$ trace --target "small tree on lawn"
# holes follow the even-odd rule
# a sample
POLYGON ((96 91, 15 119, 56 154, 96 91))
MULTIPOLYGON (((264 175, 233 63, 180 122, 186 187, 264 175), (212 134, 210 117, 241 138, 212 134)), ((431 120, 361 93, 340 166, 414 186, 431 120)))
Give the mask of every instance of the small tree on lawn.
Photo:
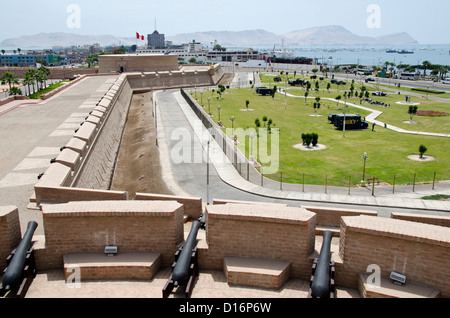
POLYGON ((317 116, 317 110, 320 109, 321 104, 319 103, 321 102, 315 102, 313 107, 314 107, 315 112, 315 116, 317 116))
POLYGON ((246 107, 247 111, 250 103, 250 101, 248 100, 246 100, 246 107))
POLYGON ((423 156, 427 151, 427 147, 423 145, 420 145, 419 148, 420 158, 423 158, 423 156))
POLYGON ((256 128, 257 136, 259 135, 258 133, 260 126, 261 128, 261 123, 259 119, 257 119, 259 118, 255 119, 255 124, 256 128))
POLYGON ((306 143, 306 134, 304 133, 303 132, 301 136, 302 140, 302 144, 305 145, 306 143))
POLYGON ((305 137, 305 144, 308 148, 309 147, 312 141, 312 135, 310 134, 306 134, 305 137))
POLYGON ((267 116, 263 116, 263 119, 262 119, 264 123, 264 128, 266 128, 266 122, 268 121, 268 117, 267 116))
POLYGON ((410 115, 410 122, 412 125, 414 115, 416 115, 417 114, 418 106, 409 106, 409 110, 408 112, 410 115))
POLYGON ((306 91, 304 95, 305 97, 305 106, 307 103, 307 98, 309 95, 308 91, 307 93, 306 91))
POLYGON ((271 126, 273 125, 273 121, 274 120, 270 119, 268 121, 267 128, 270 135, 271 133, 271 126))
POLYGON ((312 133, 311 136, 312 136, 312 140, 311 141, 313 146, 316 146, 318 143, 319 135, 315 133, 312 133))
POLYGON ((331 87, 331 83, 329 81, 327 84, 327 88, 328 94, 331 87))
POLYGON ((338 108, 339 102, 341 99, 342 98, 341 95, 339 95, 336 97, 337 103, 337 110, 338 108))

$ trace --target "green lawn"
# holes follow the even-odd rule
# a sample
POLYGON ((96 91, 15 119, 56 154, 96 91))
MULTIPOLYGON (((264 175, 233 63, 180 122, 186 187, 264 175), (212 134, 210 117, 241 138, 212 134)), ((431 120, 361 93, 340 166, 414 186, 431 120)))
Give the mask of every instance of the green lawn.
POLYGON ((40 99, 40 96, 46 94, 59 87, 64 85, 64 83, 60 82, 49 86, 48 87, 28 96, 31 99, 40 99))
MULTIPOLYGON (((343 96, 343 91, 326 91, 326 85, 319 93, 312 91, 309 95, 314 97, 318 95, 322 98, 321 107, 317 114, 321 116, 314 117, 313 100, 308 98, 305 106, 305 98, 287 97, 287 106, 285 110, 285 94, 276 93, 274 101, 271 96, 259 96, 247 88, 229 90, 224 93, 221 100, 217 100, 217 94, 207 93, 212 95, 211 109, 215 122, 219 121, 218 104, 222 107, 220 118, 225 127, 232 128, 231 116, 237 117, 233 127, 246 129, 255 127, 254 120, 258 118, 262 121, 263 115, 274 121, 274 128, 279 128, 280 152, 280 164, 278 173, 267 177, 278 181, 283 174, 283 183, 302 183, 305 173, 305 183, 323 185, 327 177, 327 185, 347 186, 351 176, 352 184, 360 183, 363 171, 362 153, 367 152, 370 159, 367 163, 366 177, 378 177, 380 181, 392 184, 395 175, 397 184, 411 184, 416 173, 416 183, 433 181, 434 171, 438 180, 450 180, 450 140, 446 138, 400 134, 381 127, 376 127, 375 132, 370 129, 363 131, 337 131, 327 120, 329 113, 343 113, 343 105, 332 101, 324 100, 325 97, 334 98, 339 94, 343 96), (329 147, 325 150, 304 152, 292 147, 300 143, 302 133, 313 133, 319 134, 319 143, 329 147), (418 154, 418 148, 423 143, 428 149, 427 155, 436 157, 436 161, 424 162, 411 161, 407 156, 413 154, 418 154), (254 111, 241 111, 246 109, 245 100, 250 100, 249 108, 254 111)), ((436 131, 450 133, 450 116, 441 118, 413 118, 421 124, 414 125, 415 128, 420 127, 425 131, 436 131)), ((386 117, 379 120, 386 120, 389 124, 401 126, 402 121, 410 120, 405 105, 397 105, 390 108, 371 106, 371 108, 386 111, 386 117)), ((240 150, 249 156, 249 143, 248 139, 240 141, 240 150)), ((349 107, 346 113, 358 113, 363 117, 369 115, 366 111, 349 107)), ((449 110, 449 104, 437 104, 432 107, 449 110)), ((300 97, 304 95, 303 89, 290 89, 289 93, 297 92, 300 97)), ((394 103, 400 99, 393 95, 385 98, 394 103)), ((351 99, 347 100, 359 105, 359 99, 351 99)), ((411 124, 404 124, 406 129, 410 129, 411 124)), ((208 112, 208 105, 206 101, 204 110, 208 112)), ((362 105, 368 107, 368 103, 362 105)), ((230 138, 234 137, 229 133, 230 138)))

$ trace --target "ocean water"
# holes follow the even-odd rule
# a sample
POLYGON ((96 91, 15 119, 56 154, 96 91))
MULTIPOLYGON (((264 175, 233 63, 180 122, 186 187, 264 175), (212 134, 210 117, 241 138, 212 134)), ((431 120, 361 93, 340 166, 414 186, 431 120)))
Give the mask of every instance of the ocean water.
MULTIPOLYGON (((433 64, 450 65, 450 44, 446 45, 419 45, 393 46, 351 46, 339 45, 329 46, 285 46, 284 48, 276 47, 277 55, 280 55, 280 52, 284 52, 294 57, 304 57, 316 59, 318 63, 325 63, 329 65, 342 65, 355 64, 367 66, 382 66, 386 61, 394 63, 397 65, 402 64, 416 65, 421 64, 426 60, 433 64), (413 52, 413 54, 386 53, 387 50, 395 50, 400 51, 404 50, 413 52)), ((256 50, 269 53, 273 51, 273 47, 261 46, 252 48, 256 50)))

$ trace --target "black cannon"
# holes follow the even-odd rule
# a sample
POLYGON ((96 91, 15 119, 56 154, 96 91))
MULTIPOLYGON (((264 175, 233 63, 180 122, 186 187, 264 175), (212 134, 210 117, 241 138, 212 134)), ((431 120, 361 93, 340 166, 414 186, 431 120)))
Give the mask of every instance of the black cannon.
POLYGON ((38 225, 36 222, 32 221, 28 223, 27 230, 17 248, 10 255, 7 259, 7 267, 3 276, 0 288, 2 297, 6 292, 18 289, 16 296, 23 297, 31 282, 32 278, 34 278, 36 273, 36 269, 33 252, 31 246, 31 242, 35 231, 38 225))
POLYGON ((191 230, 185 243, 175 254, 175 262, 173 265, 173 271, 171 276, 163 289, 163 297, 167 298, 174 288, 181 286, 185 286, 186 288, 185 292, 186 298, 190 298, 192 292, 194 281, 198 273, 197 250, 197 239, 198 231, 205 228, 206 220, 205 214, 203 214, 199 220, 195 220, 192 224, 191 230))
POLYGON ((315 260, 313 264, 311 281, 309 294, 311 298, 334 298, 335 293, 334 278, 334 264, 331 260, 331 248, 332 232, 326 230, 323 234, 323 242, 319 257, 319 258, 315 260))

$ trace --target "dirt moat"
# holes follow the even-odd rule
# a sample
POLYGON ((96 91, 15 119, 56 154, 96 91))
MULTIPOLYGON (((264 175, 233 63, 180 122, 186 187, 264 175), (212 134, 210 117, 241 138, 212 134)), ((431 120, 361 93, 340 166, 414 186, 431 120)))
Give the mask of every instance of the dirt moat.
POLYGON ((170 195, 172 194, 165 184, 161 171, 159 149, 156 145, 155 122, 152 111, 152 98, 151 93, 141 93, 133 95, 124 131, 114 174, 111 186, 111 190, 122 191, 128 191, 130 198, 134 198, 136 193, 154 193, 170 195))

